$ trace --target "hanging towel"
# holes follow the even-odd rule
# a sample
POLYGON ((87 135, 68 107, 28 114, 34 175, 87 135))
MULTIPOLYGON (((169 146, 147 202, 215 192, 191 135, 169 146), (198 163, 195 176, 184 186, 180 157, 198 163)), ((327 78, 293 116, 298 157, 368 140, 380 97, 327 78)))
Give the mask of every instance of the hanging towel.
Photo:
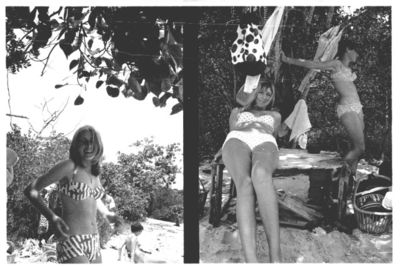
POLYGON ((311 127, 311 125, 308 114, 308 109, 306 103, 304 99, 300 99, 296 104, 293 111, 292 112, 289 116, 284 122, 292 131, 289 139, 290 141, 295 138, 308 131, 311 127))
POLYGON ((274 11, 272 15, 269 17, 262 30, 262 38, 265 54, 268 55, 271 46, 277 32, 279 28, 282 16, 284 12, 284 7, 277 7, 274 11))

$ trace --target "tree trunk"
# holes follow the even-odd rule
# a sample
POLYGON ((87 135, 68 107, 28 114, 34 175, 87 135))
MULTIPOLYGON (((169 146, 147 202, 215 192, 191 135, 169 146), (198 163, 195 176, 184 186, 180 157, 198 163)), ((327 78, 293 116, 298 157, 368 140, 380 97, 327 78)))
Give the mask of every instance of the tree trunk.
POLYGON ((328 30, 331 26, 332 20, 334 13, 334 8, 332 5, 330 8, 329 6, 326 22, 326 27, 328 30))

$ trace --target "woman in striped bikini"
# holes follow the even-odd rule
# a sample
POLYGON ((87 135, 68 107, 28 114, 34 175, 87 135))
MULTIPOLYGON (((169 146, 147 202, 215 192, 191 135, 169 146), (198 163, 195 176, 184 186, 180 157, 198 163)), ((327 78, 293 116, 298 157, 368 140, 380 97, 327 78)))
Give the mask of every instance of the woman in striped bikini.
POLYGON ((84 126, 77 130, 72 140, 70 148, 70 159, 60 162, 48 171, 47 173, 33 181, 25 190, 25 194, 32 203, 53 225, 56 230, 56 234, 59 239, 57 246, 57 258, 60 263, 97 263, 101 262, 101 258, 98 232, 96 220, 96 211, 99 210, 107 219, 112 219, 116 217, 115 213, 109 211, 102 202, 101 199, 105 192, 101 185, 99 177, 100 171, 100 162, 103 152, 103 145, 98 132, 92 126, 84 126), (63 208, 62 217, 57 216, 47 205, 40 196, 40 190, 54 183, 58 183, 58 188, 61 198, 63 208))
POLYGON ((242 87, 238 94, 237 100, 245 108, 234 108, 231 113, 229 121, 230 131, 222 147, 222 157, 228 171, 231 175, 237 189, 237 200, 236 213, 240 236, 246 262, 252 263, 257 262, 256 245, 256 233, 255 200, 257 200, 265 232, 267 237, 269 249, 269 257, 271 262, 277 262, 281 261, 278 207, 276 193, 272 181, 272 174, 278 165, 279 154, 277 145, 274 137, 281 123, 281 117, 279 113, 271 110, 275 96, 274 86, 270 81, 262 79, 255 90, 249 94, 244 92, 242 87))

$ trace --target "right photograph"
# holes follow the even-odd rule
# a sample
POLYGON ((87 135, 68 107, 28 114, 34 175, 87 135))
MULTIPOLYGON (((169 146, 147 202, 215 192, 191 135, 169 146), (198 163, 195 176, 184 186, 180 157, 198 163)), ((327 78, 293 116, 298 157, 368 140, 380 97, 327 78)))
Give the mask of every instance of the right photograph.
POLYGON ((199 147, 199 263, 392 263, 392 88, 392 6, 253 6, 201 8, 198 44, 199 48, 199 147))

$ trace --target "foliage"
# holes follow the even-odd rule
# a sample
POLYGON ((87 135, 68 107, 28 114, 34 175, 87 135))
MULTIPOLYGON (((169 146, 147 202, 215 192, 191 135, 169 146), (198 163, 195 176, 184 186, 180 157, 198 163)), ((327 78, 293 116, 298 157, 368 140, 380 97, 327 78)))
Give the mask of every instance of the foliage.
MULTIPOLYGON (((359 92, 365 115, 366 157, 378 157, 382 151, 391 158, 391 65, 391 7, 364 7, 351 14, 346 14, 341 7, 292 7, 285 10, 281 40, 282 48, 288 56, 299 58, 312 59, 315 53, 319 36, 331 26, 340 24, 346 27, 343 37, 351 39, 357 43, 360 56, 357 64, 353 66, 358 77, 355 84, 359 92)), ((203 9, 200 31, 199 46, 200 59, 199 100, 199 155, 201 159, 211 158, 221 146, 228 131, 228 119, 230 111, 234 105, 234 85, 237 81, 236 91, 243 84, 244 78, 238 73, 233 72, 229 49, 234 39, 234 32, 239 22, 239 16, 244 13, 245 8, 212 7, 203 9)), ((309 144, 324 150, 338 150, 338 142, 342 142, 346 135, 335 114, 337 96, 328 73, 317 73, 311 84, 307 99, 308 110, 312 126, 309 136, 309 144)), ((281 64, 276 103, 284 119, 288 116, 300 95, 296 89, 308 70, 298 67, 281 64)), ((270 13, 270 7, 259 8, 270 13)), ((282 146, 289 145, 287 140, 283 140, 282 146)))
POLYGON ((177 200, 173 198, 173 191, 168 187, 175 182, 176 175, 180 170, 176 164, 177 154, 180 150, 179 146, 176 143, 163 146, 156 144, 150 139, 144 139, 133 144, 137 152, 129 154, 120 153, 117 163, 108 162, 103 165, 103 171, 102 176, 105 180, 105 186, 107 191, 115 200, 117 211, 122 217, 128 220, 133 221, 146 217, 152 213, 154 203, 159 191, 168 191, 167 196, 162 198, 163 206, 177 204, 177 200))
POLYGON ((13 131, 7 133, 7 147, 11 148, 18 154, 19 160, 14 169, 14 178, 13 182, 7 189, 7 232, 8 238, 13 238, 10 240, 16 240, 22 238, 32 238, 37 236, 37 230, 39 222, 39 212, 29 202, 24 195, 23 191, 34 179, 48 171, 51 166, 55 165, 59 160, 67 159, 70 141, 61 134, 52 133, 49 137, 36 137, 30 131, 26 134, 22 134, 17 126, 13 126, 13 131))
MULTIPOLYGON (((91 79, 97 79, 96 88, 104 88, 110 97, 117 97, 121 92, 126 97, 133 97, 139 100, 143 100, 149 92, 154 93, 153 102, 155 106, 164 107, 168 98, 175 98, 177 102, 172 110, 172 114, 182 110, 183 91, 182 82, 183 57, 182 38, 182 26, 180 22, 186 14, 178 8, 154 7, 61 7, 51 14, 49 7, 35 7, 31 9, 27 7, 6 7, 7 51, 7 69, 13 73, 30 65, 30 60, 41 61, 45 62, 44 70, 51 55, 55 48, 61 49, 69 61, 69 68, 75 74, 77 84, 85 88, 91 79), (44 59, 39 57, 45 53, 44 59)), ((78 106, 84 102, 84 98, 79 94, 74 103, 78 106)), ((55 85, 56 90, 71 83, 65 83, 55 85)))
POLYGON ((105 245, 111 238, 113 231, 110 224, 107 219, 103 217, 100 212, 97 211, 96 217, 98 230, 99 234, 99 238, 101 247, 105 245))
POLYGON ((232 24, 226 24, 231 18, 230 8, 214 8, 202 8, 202 18, 200 22, 199 37, 199 105, 199 145, 200 157, 212 154, 216 152, 222 144, 225 137, 228 131, 228 119, 230 111, 234 105, 233 78, 233 67, 230 61, 230 54, 228 48, 234 40, 234 34, 237 26, 232 24))

